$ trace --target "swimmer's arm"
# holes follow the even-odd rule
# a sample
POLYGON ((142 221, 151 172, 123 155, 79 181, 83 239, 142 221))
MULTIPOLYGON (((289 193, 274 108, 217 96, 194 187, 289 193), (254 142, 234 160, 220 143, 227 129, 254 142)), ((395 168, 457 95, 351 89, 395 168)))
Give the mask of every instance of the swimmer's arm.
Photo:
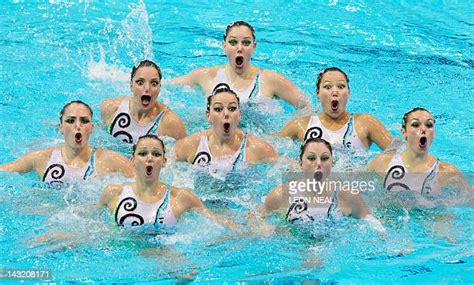
POLYGON ((122 155, 116 152, 108 150, 102 149, 97 149, 97 172, 101 178, 108 174, 108 173, 117 172, 121 173, 124 177, 131 178, 135 176, 135 171, 131 161, 122 155))
POLYGON ((367 205, 361 196, 361 195, 357 194, 353 194, 349 192, 341 191, 343 192, 340 192, 341 197, 344 197, 345 202, 348 204, 351 209, 350 214, 353 218, 360 219, 364 218, 370 214, 370 212, 367 206, 367 205))
POLYGON ((179 116, 177 114, 170 110, 168 110, 160 126, 160 130, 163 134, 163 135, 171 137, 177 139, 175 140, 179 140, 185 137, 186 137, 186 130, 183 122, 179 116))
POLYGON ((206 74, 206 72, 208 68, 202 67, 203 68, 198 68, 185 75, 173 78, 168 81, 172 84, 178 85, 199 86, 203 86, 202 81, 206 74))
POLYGON ((195 211, 206 217, 216 221, 217 222, 226 227, 235 229, 238 228, 238 224, 231 220, 223 217, 212 212, 208 208, 203 205, 198 197, 193 193, 186 189, 180 189, 180 196, 182 203, 186 205, 184 212, 187 210, 195 211))
POLYGON ((368 171, 377 172, 379 175, 384 176, 388 166, 394 154, 392 153, 386 153, 378 155, 373 159, 373 160, 368 163, 367 169, 368 171))
POLYGON ((306 96, 287 78, 281 74, 277 72, 269 70, 264 71, 265 76, 269 82, 267 86, 271 86, 273 91, 274 95, 284 100, 290 104, 298 108, 303 108, 309 106, 310 102, 306 96))
POLYGON ((47 150, 41 150, 29 152, 25 154, 15 161, 0 165, 0 171, 14 172, 23 173, 29 172, 35 169, 39 175, 40 174, 39 163, 47 161, 51 150, 45 149, 47 150))
POLYGON ((252 135, 248 135, 248 141, 247 145, 246 152, 247 161, 251 163, 261 163, 259 162, 268 163, 272 163, 272 164, 276 162, 278 158, 278 154, 271 145, 267 142, 256 137, 252 135))
POLYGON ((112 212, 115 208, 117 204, 119 195, 122 191, 123 187, 122 185, 117 185, 111 184, 104 188, 102 195, 99 201, 99 205, 97 205, 101 208, 104 207, 108 207, 112 212))
POLYGON ((196 152, 198 146, 200 135, 200 133, 196 133, 194 134, 186 137, 177 141, 174 147, 174 149, 176 156, 176 161, 186 161, 190 163, 192 163, 192 161, 196 152))
POLYGON ((442 187, 451 186, 462 190, 466 193, 473 193, 473 187, 467 182, 465 177, 460 170, 453 165, 449 163, 441 161, 439 165, 439 174, 440 172, 439 180, 442 187))
POLYGON ((301 119, 296 119, 291 121, 284 126, 280 131, 278 135, 281 137, 288 137, 292 139, 299 139, 298 132, 299 130, 303 130, 306 128, 302 126, 303 122, 303 118, 299 118, 301 119))
POLYGON ((108 128, 111 123, 114 116, 117 111, 120 104, 122 100, 129 100, 126 98, 121 98, 107 99, 102 102, 100 107, 101 117, 107 128, 108 128))
POLYGON ((379 146, 383 151, 391 144, 392 140, 392 136, 382 123, 378 119, 373 116, 369 114, 360 114, 359 117, 362 121, 364 126, 366 126, 369 132, 368 135, 369 141, 373 142, 379 146))

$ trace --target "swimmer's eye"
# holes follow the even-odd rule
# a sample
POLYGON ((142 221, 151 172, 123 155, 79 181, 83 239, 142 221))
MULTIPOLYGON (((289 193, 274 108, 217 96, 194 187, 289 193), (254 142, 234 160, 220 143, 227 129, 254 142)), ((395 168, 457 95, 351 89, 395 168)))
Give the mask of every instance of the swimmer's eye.
POLYGON ((346 85, 345 84, 339 84, 336 86, 340 89, 342 89, 346 88, 346 85))
POLYGON ((82 124, 86 124, 90 123, 90 122, 89 118, 85 117, 81 117, 80 120, 82 124))
POLYGON ((433 128, 434 127, 434 123, 430 121, 428 122, 424 125, 428 128, 433 128))
POLYGON ((138 86, 142 86, 144 83, 144 81, 140 79, 140 80, 135 81, 138 86))
POLYGON ((69 124, 73 124, 75 121, 75 119, 73 118, 68 118, 64 121, 69 124))
POLYGON ((151 85, 154 87, 160 86, 158 85, 161 84, 157 81, 152 81, 151 85))
POLYGON ((152 151, 152 155, 155 157, 161 157, 162 153, 161 155, 161 152, 157 151, 154 151, 153 153, 152 151))
POLYGON ((236 106, 232 106, 228 107, 228 110, 232 112, 234 112, 238 109, 237 108, 236 106))
POLYGON ((330 90, 332 87, 332 85, 328 84, 324 85, 323 84, 323 88, 327 90, 330 90))
POLYGON ((252 42, 249 40, 244 40, 243 42, 244 46, 250 46, 252 42))
POLYGON ((421 125, 417 122, 413 122, 411 125, 412 127, 417 128, 421 125))
POLYGON ((311 161, 315 161, 316 159, 316 157, 311 155, 312 156, 308 156, 307 159, 307 160, 311 161))
POLYGON ((229 39, 229 43, 231 46, 235 46, 237 43, 237 41, 235 39, 231 39, 230 41, 229 39))
POLYGON ((139 151, 138 154, 139 156, 143 157, 147 156, 148 152, 146 151, 139 151))
POLYGON ((221 107, 213 107, 213 110, 216 112, 221 112, 223 108, 221 107))
POLYGON ((324 155, 321 157, 321 161, 325 162, 329 160, 331 158, 329 156, 325 155, 324 155))

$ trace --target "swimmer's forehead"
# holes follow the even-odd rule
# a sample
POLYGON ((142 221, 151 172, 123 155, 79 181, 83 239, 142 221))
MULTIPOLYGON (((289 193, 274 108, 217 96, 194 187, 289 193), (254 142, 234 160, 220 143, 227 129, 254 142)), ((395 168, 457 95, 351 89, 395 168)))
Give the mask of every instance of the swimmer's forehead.
POLYGON ((324 143, 320 142, 312 142, 307 145, 305 150, 305 154, 313 153, 314 154, 318 154, 318 153, 322 154, 326 153, 330 154, 330 150, 328 148, 324 143))
POLYGON ((232 27, 227 36, 229 39, 230 37, 237 38, 248 38, 253 39, 252 32, 248 27, 244 26, 234 26, 236 27, 232 27))
POLYGON ((237 98, 232 94, 227 92, 223 92, 212 96, 211 101, 212 99, 212 105, 217 104, 226 104, 224 103, 231 104, 233 103, 237 104, 237 98))
POLYGON ((421 110, 417 111, 416 111, 410 114, 409 113, 408 119, 409 121, 418 120, 434 120, 433 116, 428 112, 421 110))
POLYGON ((64 112, 63 117, 89 117, 92 115, 91 114, 88 108, 85 106, 81 104, 77 103, 72 103, 74 104, 69 105, 64 112))
POLYGON ((342 81, 343 82, 347 82, 346 77, 341 72, 337 71, 328 71, 323 75, 322 80, 323 83, 328 82, 338 82, 342 81))
POLYGON ((148 150, 146 149, 158 150, 163 151, 162 147, 161 142, 151 138, 144 138, 146 139, 141 139, 137 146, 137 150, 148 150))
POLYGON ((139 68, 138 69, 134 76, 135 79, 139 78, 148 79, 155 79, 158 81, 160 81, 159 77, 159 73, 157 69, 155 67, 151 66, 143 66, 139 68))

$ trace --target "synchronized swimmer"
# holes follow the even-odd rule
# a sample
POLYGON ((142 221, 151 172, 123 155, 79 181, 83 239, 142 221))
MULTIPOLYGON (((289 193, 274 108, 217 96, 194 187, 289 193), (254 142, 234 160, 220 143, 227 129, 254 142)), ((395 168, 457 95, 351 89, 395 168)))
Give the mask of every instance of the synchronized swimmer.
MULTIPOLYGON (((280 98, 298 108, 308 106, 309 102, 301 91, 283 75, 271 70, 258 68, 250 63, 256 47, 254 28, 246 22, 238 21, 227 26, 222 46, 229 62, 224 65, 198 68, 188 74, 171 80, 173 84, 199 86, 207 96, 207 109, 205 115, 211 127, 187 136, 183 120, 157 99, 161 89, 162 73, 157 63, 144 59, 132 68, 130 84, 131 96, 103 100, 100 108, 102 119, 111 135, 134 146, 131 160, 116 152, 90 146, 89 139, 93 129, 91 108, 83 101, 73 101, 66 104, 60 112, 60 130, 65 139, 63 145, 26 153, 15 161, 0 165, 0 171, 26 172, 35 171, 44 182, 52 184, 77 183, 94 176, 102 178, 113 171, 135 180, 130 183, 109 185, 104 190, 99 203, 111 209, 118 225, 154 232, 162 227, 174 226, 181 215, 190 211, 196 211, 226 226, 236 227, 235 223, 210 211, 191 190, 164 184, 160 179, 160 173, 167 163, 163 141, 158 136, 177 139, 174 149, 177 161, 184 161, 207 170, 214 176, 222 177, 247 165, 276 162, 279 156, 271 144, 238 127, 242 114, 241 103, 251 102, 255 98, 280 98)), ((279 135, 301 141, 300 168, 304 177, 321 182, 330 178, 334 160, 333 150, 365 151, 374 143, 384 151, 392 143, 392 137, 382 123, 370 114, 358 114, 347 112, 346 106, 350 96, 349 79, 346 73, 336 66, 321 71, 317 77, 316 94, 322 105, 322 112, 293 120, 281 129, 279 135)), ((404 114, 401 132, 405 142, 405 149, 380 154, 369 163, 368 169, 379 173, 385 177, 383 187, 390 191, 410 190, 423 194, 438 194, 444 186, 456 183, 473 192, 458 168, 434 157, 428 150, 434 138, 435 120, 430 112, 422 108, 416 108, 404 114)), ((326 219, 347 216, 368 221, 378 229, 383 229, 378 220, 374 218, 361 195, 348 191, 337 191, 326 183, 320 191, 308 191, 296 194, 286 190, 289 185, 282 185, 271 191, 257 211, 256 217, 280 211, 286 213, 285 219, 291 223, 317 222, 326 219)))

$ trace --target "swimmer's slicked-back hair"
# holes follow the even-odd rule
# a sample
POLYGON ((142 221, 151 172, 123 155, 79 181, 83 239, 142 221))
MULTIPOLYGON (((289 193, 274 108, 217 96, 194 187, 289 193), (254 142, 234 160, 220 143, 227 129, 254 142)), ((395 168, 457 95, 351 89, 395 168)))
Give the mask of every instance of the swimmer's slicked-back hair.
POLYGON ((65 104, 60 112, 60 121, 62 124, 62 120, 65 110, 66 112, 67 107, 68 107, 72 104, 80 104, 85 106, 89 111, 92 119, 93 115, 93 112, 90 106, 84 102, 80 100, 73 100, 75 101, 71 101, 65 104))
POLYGON ((228 84, 224 83, 218 83, 214 88, 212 92, 207 98, 207 111, 210 111, 210 108, 213 95, 214 96, 221 93, 228 93, 233 94, 236 98, 238 106, 240 107, 240 101, 239 97, 236 93, 236 92, 232 90, 228 84))
POLYGON ((131 74, 131 81, 133 81, 133 77, 134 77, 137 70, 142 67, 151 66, 155 68, 158 71, 160 82, 162 78, 162 73, 160 67, 154 62, 150 60, 142 60, 133 66, 131 74))
MULTIPOLYGON (((418 111, 423 111, 428 112, 431 116, 432 114, 432 113, 426 109, 421 107, 415 107, 404 114, 402 120, 402 128, 406 130, 406 125, 408 117, 411 113, 418 111)), ((436 121, 433 118, 434 122, 436 121)))
POLYGON ((236 21, 234 22, 229 24, 226 28, 225 33, 223 38, 224 40, 225 41, 230 30, 234 27, 241 26, 245 26, 251 30, 252 34, 253 41, 255 42, 256 40, 254 28, 248 23, 244 21, 236 21))
POLYGON ((331 156, 333 155, 332 148, 331 144, 327 141, 321 138, 311 138, 307 140, 306 140, 300 149, 300 161, 302 161, 302 158, 305 151, 307 147, 310 143, 324 143, 327 147, 329 150, 331 154, 331 156))
POLYGON ((141 136, 133 146, 132 150, 132 154, 134 157, 136 149, 141 140, 146 139, 151 139, 159 141, 161 143, 163 151, 163 155, 164 154, 166 153, 165 146, 163 142, 157 135, 151 134, 146 134, 148 135, 141 136))
POLYGON ((316 87, 317 91, 318 94, 319 92, 320 86, 322 78, 324 75, 326 73, 330 71, 337 71, 343 74, 347 82, 347 88, 350 89, 349 84, 349 79, 347 75, 344 71, 337 67, 328 67, 330 68, 326 68, 320 71, 320 73, 318 74, 316 87))

